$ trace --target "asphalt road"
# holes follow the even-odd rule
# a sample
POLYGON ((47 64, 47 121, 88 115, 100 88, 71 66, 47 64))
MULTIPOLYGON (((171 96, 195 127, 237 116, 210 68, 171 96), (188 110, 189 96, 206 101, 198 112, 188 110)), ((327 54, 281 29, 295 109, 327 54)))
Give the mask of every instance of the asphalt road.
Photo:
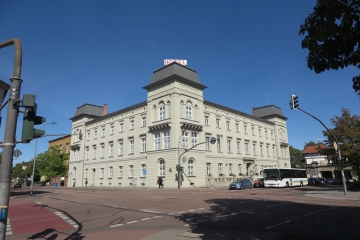
POLYGON ((28 197, 29 189, 14 189, 11 196, 10 219, 12 234, 7 235, 7 239, 140 239, 148 240, 155 239, 191 239, 177 234, 190 233, 199 237, 193 239, 358 239, 360 232, 359 228, 360 200, 345 200, 308 197, 310 192, 333 190, 333 188, 324 188, 304 186, 295 188, 269 189, 262 188, 239 191, 230 191, 225 188, 209 189, 202 188, 184 189, 154 189, 132 188, 127 189, 105 188, 64 188, 40 187, 36 188, 33 197, 28 197), (55 221, 54 217, 61 221, 65 222, 62 229, 58 229, 57 224, 50 225, 55 221), (44 209, 51 213, 51 220, 48 213, 40 214, 39 208, 44 209), (44 225, 43 230, 39 230, 39 221, 44 225), (34 203, 37 207, 30 207, 29 203, 34 203), (25 232, 18 229, 28 229, 25 232), (48 223, 43 219, 49 219, 48 223))

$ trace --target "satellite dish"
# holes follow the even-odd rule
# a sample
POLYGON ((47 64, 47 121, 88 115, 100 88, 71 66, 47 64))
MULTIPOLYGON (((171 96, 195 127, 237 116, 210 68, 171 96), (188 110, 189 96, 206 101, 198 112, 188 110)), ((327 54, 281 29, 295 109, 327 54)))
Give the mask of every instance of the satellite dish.
POLYGON ((185 163, 187 160, 186 156, 183 156, 182 158, 182 162, 185 163))

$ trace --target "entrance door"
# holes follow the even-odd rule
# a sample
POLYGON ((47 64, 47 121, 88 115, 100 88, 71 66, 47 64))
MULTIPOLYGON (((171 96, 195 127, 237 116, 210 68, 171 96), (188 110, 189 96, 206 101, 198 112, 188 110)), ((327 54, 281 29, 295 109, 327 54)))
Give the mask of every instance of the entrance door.
POLYGON ((91 169, 93 170, 92 175, 92 186, 95 186, 95 175, 96 169, 91 169))

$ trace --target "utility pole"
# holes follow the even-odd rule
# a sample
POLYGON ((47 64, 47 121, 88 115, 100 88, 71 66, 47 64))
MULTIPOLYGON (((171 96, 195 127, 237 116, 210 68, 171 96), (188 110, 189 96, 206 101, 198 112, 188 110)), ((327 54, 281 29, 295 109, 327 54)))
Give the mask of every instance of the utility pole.
POLYGON ((5 218, 0 219, 0 240, 5 240, 6 234, 6 230, 8 211, 10 193, 11 179, 11 174, 13 155, 16 142, 16 130, 17 120, 19 109, 19 104, 20 92, 22 80, 20 79, 21 75, 22 57, 22 51, 21 42, 16 38, 0 43, 0 49, 9 46, 14 45, 15 49, 15 56, 13 73, 13 77, 10 78, 10 89, 8 102, 8 106, 4 139, 2 143, 3 152, 2 153, 2 159, 0 173, 0 207, 6 211, 5 218))

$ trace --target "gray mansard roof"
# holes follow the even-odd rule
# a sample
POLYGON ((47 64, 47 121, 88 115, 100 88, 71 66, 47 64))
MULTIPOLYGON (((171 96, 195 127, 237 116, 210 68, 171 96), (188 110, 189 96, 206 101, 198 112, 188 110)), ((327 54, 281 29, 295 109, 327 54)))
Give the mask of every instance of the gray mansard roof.
POLYGON ((75 114, 70 120, 73 120, 78 117, 82 115, 85 115, 98 117, 103 116, 103 107, 101 106, 94 105, 87 103, 83 105, 78 107, 75 114))
POLYGON ((148 85, 143 88, 147 90, 155 86, 163 83, 167 81, 175 78, 179 80, 183 81, 189 84, 197 87, 203 90, 203 89, 207 88, 206 86, 202 85, 199 79, 196 71, 192 69, 175 62, 172 63, 154 71, 149 85, 148 85))
POLYGON ((281 109, 281 108, 278 107, 273 105, 262 106, 264 107, 254 108, 253 110, 253 114, 254 116, 262 118, 273 117, 277 116, 278 117, 285 120, 287 119, 284 115, 281 109))

